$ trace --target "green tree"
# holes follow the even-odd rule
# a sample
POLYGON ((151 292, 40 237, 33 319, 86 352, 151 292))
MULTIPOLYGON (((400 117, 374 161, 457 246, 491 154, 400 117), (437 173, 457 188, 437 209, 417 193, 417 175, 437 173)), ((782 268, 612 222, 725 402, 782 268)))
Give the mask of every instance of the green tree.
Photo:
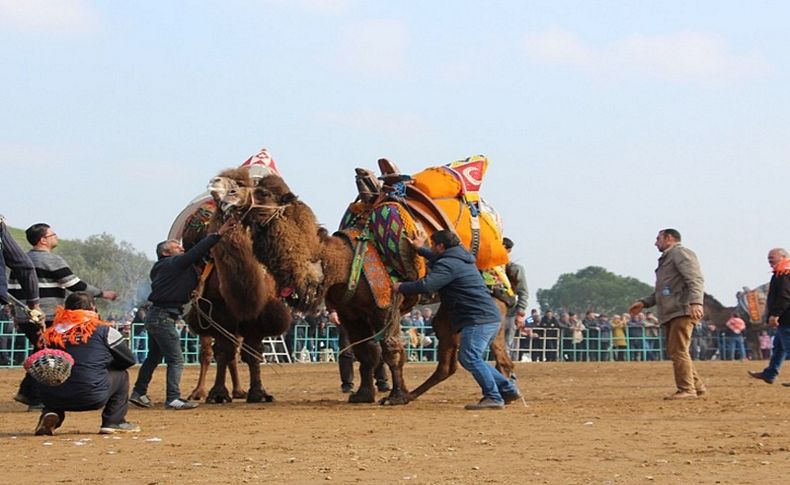
POLYGON ((620 276, 610 272, 604 268, 595 266, 590 266, 573 273, 562 274, 552 288, 538 290, 537 297, 540 306, 545 309, 558 309, 563 308, 579 313, 583 313, 590 310, 602 313, 624 312, 637 299, 652 293, 652 287, 634 278, 620 276))
MULTIPOLYGON (((63 257, 77 276, 86 282, 102 289, 115 291, 119 294, 116 301, 97 300, 100 312, 104 315, 123 312, 144 302, 150 289, 149 273, 153 263, 145 254, 137 250, 127 242, 118 243, 112 235, 104 233, 90 236, 84 240, 61 240, 53 252, 63 257)), ((25 239, 23 230, 10 227, 12 236, 19 241, 20 245, 27 250, 30 246, 25 239)))

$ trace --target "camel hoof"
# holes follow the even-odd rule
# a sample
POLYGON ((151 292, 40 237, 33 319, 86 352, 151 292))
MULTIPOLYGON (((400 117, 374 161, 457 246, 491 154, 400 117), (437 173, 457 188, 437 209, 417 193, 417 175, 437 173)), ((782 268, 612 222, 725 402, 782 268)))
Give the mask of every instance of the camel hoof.
POLYGON ((350 403, 375 403, 375 398, 372 393, 360 392, 350 394, 348 401, 350 403))
POLYGON ((206 404, 223 404, 232 402, 232 399, 227 389, 223 387, 221 388, 212 388, 205 400, 206 404))
POLYGON ((274 401, 274 396, 270 395, 263 390, 255 390, 251 389, 247 395, 246 402, 249 403, 272 402, 274 401))
POLYGON ((200 401, 204 400, 207 396, 207 392, 204 390, 196 390, 198 389, 194 390, 188 395, 188 399, 192 401, 200 401))
POLYGON ((233 390, 231 395, 233 399, 243 399, 247 398, 248 394, 246 391, 242 390, 233 390))
POLYGON ((391 395, 384 398, 379 401, 379 405, 387 405, 391 406, 400 405, 404 405, 408 404, 411 400, 409 394, 404 394, 400 395, 391 395))

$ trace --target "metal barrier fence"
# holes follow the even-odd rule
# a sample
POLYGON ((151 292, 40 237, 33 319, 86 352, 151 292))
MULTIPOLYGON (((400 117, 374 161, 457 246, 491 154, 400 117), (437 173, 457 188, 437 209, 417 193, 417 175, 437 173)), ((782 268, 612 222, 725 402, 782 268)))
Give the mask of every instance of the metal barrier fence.
MULTIPOLYGON (((12 321, 0 321, 0 367, 20 367, 31 352, 31 348, 24 334, 16 331, 12 321)), ((148 352, 148 338, 143 323, 134 323, 130 328, 121 330, 127 338, 130 347, 138 364, 143 362, 148 352)), ((264 343, 264 349, 263 356, 266 362, 278 363, 291 362, 290 355, 282 339, 272 338, 265 338, 264 343)), ((194 364, 199 363, 199 337, 188 332, 185 325, 180 330, 180 338, 185 364, 194 364)))
MULTIPOLYGON (((574 342, 572 336, 563 333, 562 329, 550 328, 529 328, 526 333, 518 335, 514 340, 511 356, 514 361, 526 362, 549 361, 654 361, 667 359, 663 332, 657 336, 627 332, 624 339, 613 338, 610 332, 601 332, 591 328, 585 331, 581 342, 574 342)), ((320 329, 296 323, 282 339, 264 339, 264 359, 268 362, 336 362, 339 345, 336 328, 330 325, 320 329)), ((401 334, 408 362, 436 362, 438 342, 430 326, 412 326, 403 329, 401 334)), ((738 342, 721 335, 713 337, 692 336, 690 352, 694 360, 728 360, 745 357, 738 342)), ((0 367, 19 367, 30 353, 30 347, 24 335, 15 331, 13 323, 9 321, 0 321, 0 367)), ((144 360, 148 349, 148 339, 142 323, 134 323, 126 332, 130 346, 139 364, 144 360)), ((181 330, 181 343, 186 365, 199 363, 199 337, 191 335, 184 326, 181 330)))

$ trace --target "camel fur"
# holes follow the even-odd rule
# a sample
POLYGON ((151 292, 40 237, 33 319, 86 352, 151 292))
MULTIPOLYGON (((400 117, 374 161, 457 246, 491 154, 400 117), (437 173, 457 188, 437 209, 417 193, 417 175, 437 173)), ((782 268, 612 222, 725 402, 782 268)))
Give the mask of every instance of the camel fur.
MULTIPOLYGON (((282 335, 291 324, 291 315, 287 307, 278 297, 274 280, 253 254, 251 237, 248 229, 239 224, 224 236, 209 252, 215 266, 205 283, 203 293, 187 314, 187 321, 191 329, 201 336, 201 344, 205 343, 205 337, 214 338, 213 352, 217 365, 217 374, 213 388, 205 395, 207 402, 219 403, 230 402, 233 397, 246 397, 247 402, 271 401, 273 397, 266 392, 261 383, 259 357, 263 350, 262 337, 282 335), (241 360, 248 365, 250 373, 250 390, 244 394, 234 382, 234 394, 229 394, 225 386, 225 371, 230 368, 232 375, 239 353, 241 342, 249 351, 241 352, 241 360), (232 341, 211 325, 211 320, 236 337, 232 341)), ((209 182, 212 195, 217 203, 231 187, 253 186, 247 168, 226 170, 209 182)), ((216 231, 223 223, 224 216, 221 210, 215 210, 205 228, 188 228, 184 235, 185 243, 193 244, 206 234, 216 231)), ((201 378, 204 379, 203 364, 210 362, 211 354, 207 347, 201 346, 201 378)), ((198 398, 202 397, 199 384, 193 394, 198 398)))

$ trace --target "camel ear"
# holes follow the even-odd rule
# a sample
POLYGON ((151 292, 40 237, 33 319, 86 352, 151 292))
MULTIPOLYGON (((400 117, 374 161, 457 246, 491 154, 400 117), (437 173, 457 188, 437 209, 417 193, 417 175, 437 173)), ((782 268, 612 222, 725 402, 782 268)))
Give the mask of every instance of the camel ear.
POLYGON ((294 194, 291 192, 289 192, 280 197, 280 203, 283 204, 288 204, 293 202, 297 200, 298 197, 294 194))

